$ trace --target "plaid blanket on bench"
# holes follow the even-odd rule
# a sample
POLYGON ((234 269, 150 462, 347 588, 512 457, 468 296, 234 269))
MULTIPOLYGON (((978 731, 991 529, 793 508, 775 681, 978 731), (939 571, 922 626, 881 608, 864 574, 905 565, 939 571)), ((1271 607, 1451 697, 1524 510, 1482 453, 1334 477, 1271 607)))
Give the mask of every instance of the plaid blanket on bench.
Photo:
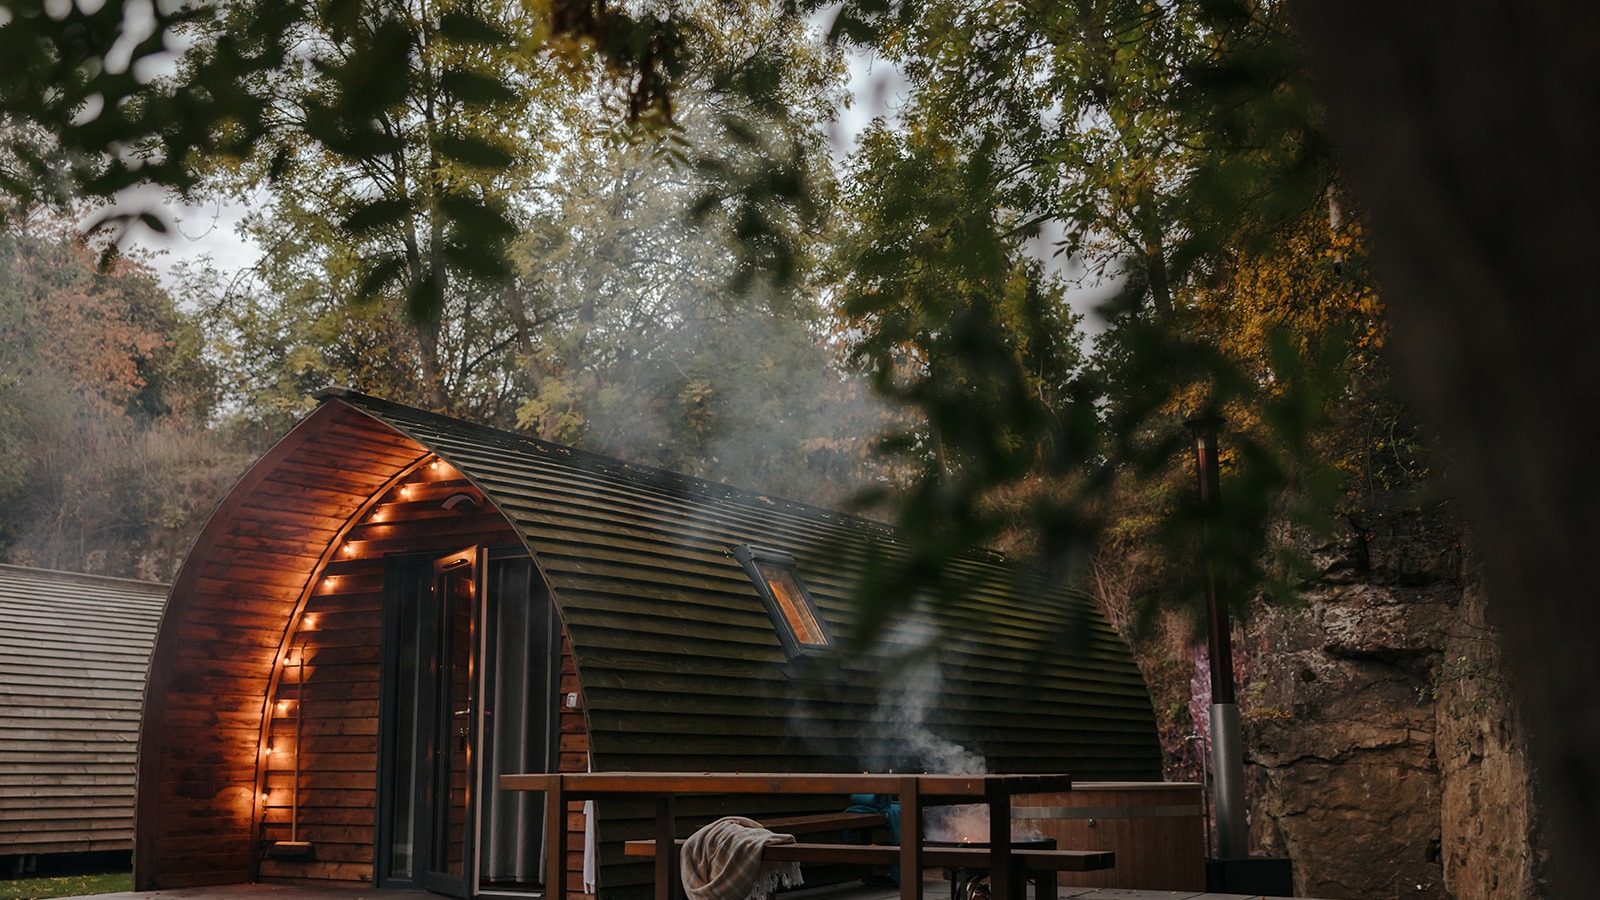
POLYGON ((740 817, 724 817, 704 826, 688 838, 682 848, 680 858, 681 880, 688 900, 766 900, 780 888, 797 887, 803 883, 799 863, 762 863, 762 852, 767 845, 796 843, 793 835, 773 833, 754 820, 740 817))

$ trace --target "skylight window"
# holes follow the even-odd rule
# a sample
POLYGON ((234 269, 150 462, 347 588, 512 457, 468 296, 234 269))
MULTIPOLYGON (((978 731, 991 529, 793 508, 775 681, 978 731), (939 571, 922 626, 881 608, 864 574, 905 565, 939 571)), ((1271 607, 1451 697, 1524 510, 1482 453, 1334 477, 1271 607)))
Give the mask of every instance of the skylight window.
POLYGON ((798 578, 794 559, 786 554, 742 545, 734 549, 734 555, 742 563, 768 610, 783 645, 791 660, 805 651, 826 648, 832 641, 808 593, 798 578))

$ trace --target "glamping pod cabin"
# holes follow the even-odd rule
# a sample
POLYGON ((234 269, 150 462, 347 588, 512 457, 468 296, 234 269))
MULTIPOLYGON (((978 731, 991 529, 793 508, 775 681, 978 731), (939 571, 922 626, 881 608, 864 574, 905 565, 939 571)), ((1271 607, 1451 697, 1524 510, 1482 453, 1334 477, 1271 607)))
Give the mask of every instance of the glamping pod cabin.
POLYGON ((0 564, 0 874, 30 872, 45 856, 70 866, 89 853, 105 863, 125 865, 134 843, 135 750, 146 667, 168 589, 164 584, 0 564))
MULTIPOLYGON (((624 859, 621 841, 647 833, 649 810, 624 805, 571 808, 565 822, 545 822, 540 796, 499 790, 499 773, 565 771, 860 771, 884 766, 944 768, 929 756, 957 741, 998 772, 1063 771, 1085 780, 1159 780, 1160 754, 1148 693, 1128 650, 1084 597, 1017 579, 997 557, 963 561, 972 586, 967 601, 924 628, 898 628, 869 654, 850 651, 851 592, 873 552, 893 557, 897 538, 881 524, 590 454, 336 389, 244 475, 207 524, 175 582, 156 642, 141 733, 135 883, 142 889, 266 880, 418 887, 454 896, 538 890, 544 828, 566 829, 568 888, 621 898, 650 883, 650 865, 624 859), (937 667, 908 678, 885 662, 897 646, 923 644, 939 628, 937 667), (1086 629, 1086 642, 1041 658, 1038 649, 1070 619, 1086 629)), ((679 807, 689 824, 725 811, 714 798, 679 807)), ((815 797, 779 804, 787 812, 817 811, 815 797)))

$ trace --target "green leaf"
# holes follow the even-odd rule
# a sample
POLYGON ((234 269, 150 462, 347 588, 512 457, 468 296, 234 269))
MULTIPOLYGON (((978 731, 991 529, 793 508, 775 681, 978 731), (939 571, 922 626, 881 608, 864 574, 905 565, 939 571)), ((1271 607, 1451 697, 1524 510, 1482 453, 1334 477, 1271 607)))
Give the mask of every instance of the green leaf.
POLYGON ((448 39, 462 43, 488 45, 497 45, 509 43, 512 39, 502 29, 487 20, 462 11, 453 10, 442 15, 439 25, 439 32, 448 39))
POLYGON ((331 72, 337 83, 338 113, 349 122, 368 122, 405 100, 410 88, 410 61, 413 44, 413 33, 403 24, 392 19, 383 22, 367 39, 359 43, 348 61, 331 72))
POLYGON ((516 93, 502 81, 481 73, 459 69, 453 69, 443 73, 439 82, 440 88, 449 95, 469 105, 486 106, 502 103, 508 103, 516 99, 516 93))
POLYGON ((497 245, 490 242, 448 240, 441 245, 442 255, 451 266, 465 273, 487 280, 503 278, 509 272, 509 265, 497 245))
POLYGON ((406 312, 413 322, 437 322, 442 311, 443 301, 439 276, 435 270, 429 269, 411 285, 406 298, 406 312))
POLYGON ((878 38, 879 26, 860 16, 846 4, 840 11, 829 28, 826 37, 829 44, 836 44, 842 42, 863 45, 869 45, 878 38))
POLYGON ((370 263, 364 272, 358 288, 359 297, 368 299, 378 297, 401 276, 404 266, 404 259, 397 254, 383 256, 370 263))
POLYGON ((474 239, 502 243, 509 241, 517 232, 516 226, 501 208, 473 197, 458 195, 449 195, 441 199, 440 208, 444 215, 459 232, 472 235, 474 239))
POLYGON ((476 136, 442 136, 437 140, 435 145, 438 152, 450 160, 472 167, 488 169, 502 169, 511 166, 514 161, 513 155, 502 147, 476 136))
POLYGON ((287 148, 280 147, 273 151, 268 164, 267 179, 269 183, 277 183, 287 175, 292 158, 287 148))
POLYGON ((360 23, 361 4, 360 0, 326 0, 321 13, 321 18, 326 22, 330 32, 336 36, 343 37, 352 33, 360 23))
POLYGON ((399 223, 415 207, 409 197, 379 199, 360 207, 346 217, 340 225, 344 230, 354 235, 362 234, 391 225, 399 223))

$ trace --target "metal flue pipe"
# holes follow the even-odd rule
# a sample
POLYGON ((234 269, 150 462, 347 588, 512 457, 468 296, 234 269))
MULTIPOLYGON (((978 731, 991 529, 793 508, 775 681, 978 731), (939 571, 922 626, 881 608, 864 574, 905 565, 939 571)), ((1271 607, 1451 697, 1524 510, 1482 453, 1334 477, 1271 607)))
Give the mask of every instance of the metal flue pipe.
POLYGON ((1249 856, 1244 792, 1242 738, 1232 665, 1231 624, 1228 609, 1220 596, 1218 571, 1210 550, 1210 534, 1220 508, 1218 437, 1220 418, 1196 418, 1186 423, 1194 437, 1195 460, 1203 518, 1202 543, 1206 548, 1205 563, 1208 627, 1208 650, 1212 694, 1209 715, 1213 803, 1216 819, 1216 858, 1235 859, 1249 856))

